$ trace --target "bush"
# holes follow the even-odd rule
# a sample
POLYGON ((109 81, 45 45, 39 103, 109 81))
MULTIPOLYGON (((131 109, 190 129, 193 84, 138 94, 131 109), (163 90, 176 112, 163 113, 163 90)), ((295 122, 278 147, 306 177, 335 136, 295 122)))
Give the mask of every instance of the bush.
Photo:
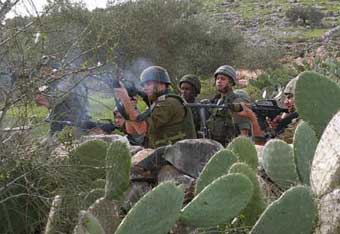
POLYGON ((297 22, 302 21, 302 24, 305 25, 315 26, 319 26, 322 24, 322 20, 324 16, 324 15, 319 9, 309 6, 310 7, 298 6, 294 6, 292 7, 286 11, 286 16, 290 21, 294 23, 299 23, 297 22))

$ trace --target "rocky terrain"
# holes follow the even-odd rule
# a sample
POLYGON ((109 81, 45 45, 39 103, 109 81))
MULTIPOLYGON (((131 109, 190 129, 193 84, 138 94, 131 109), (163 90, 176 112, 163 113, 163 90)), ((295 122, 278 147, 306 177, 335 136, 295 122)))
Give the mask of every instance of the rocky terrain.
POLYGON ((336 0, 276 0, 264 1, 242 0, 238 1, 232 0, 225 0, 217 5, 217 12, 215 16, 231 24, 245 34, 251 43, 257 46, 277 46, 282 49, 293 55, 300 55, 312 49, 318 48, 322 45, 326 46, 329 50, 339 51, 340 45, 339 41, 340 29, 340 13, 340 2, 336 0), (301 22, 300 19, 295 22, 291 22, 287 16, 287 11, 293 7, 311 8, 323 14, 323 18, 319 25, 312 25, 308 23, 301 22), (328 35, 329 31, 333 32, 328 35))

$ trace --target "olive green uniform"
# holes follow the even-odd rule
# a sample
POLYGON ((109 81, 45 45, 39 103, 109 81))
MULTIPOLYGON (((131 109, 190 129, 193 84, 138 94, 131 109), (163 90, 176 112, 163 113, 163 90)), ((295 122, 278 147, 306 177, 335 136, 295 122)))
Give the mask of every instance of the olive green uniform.
MULTIPOLYGON (((219 142, 225 146, 234 138, 239 134, 241 129, 251 130, 251 126, 248 120, 244 118, 240 117, 235 113, 233 113, 230 109, 220 108, 215 108, 210 112, 212 113, 207 121, 207 125, 209 130, 210 138, 219 142)), ((231 92, 227 95, 221 98, 221 95, 217 95, 214 99, 211 100, 212 103, 222 105, 232 103, 240 103, 240 96, 234 93, 235 92, 231 92)))
POLYGON ((147 139, 147 147, 156 148, 165 145, 172 144, 180 140, 194 138, 196 138, 196 135, 191 110, 183 105, 184 101, 180 96, 167 94, 161 96, 155 101, 151 107, 151 114, 146 120, 148 124, 147 139))

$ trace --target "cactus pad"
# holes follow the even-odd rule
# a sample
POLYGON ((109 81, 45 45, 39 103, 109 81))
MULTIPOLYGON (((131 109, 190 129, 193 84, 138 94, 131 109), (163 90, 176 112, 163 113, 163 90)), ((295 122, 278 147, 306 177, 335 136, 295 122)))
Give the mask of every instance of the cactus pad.
POLYGON ((210 159, 203 169, 199 177, 196 182, 195 194, 196 194, 200 193, 203 189, 213 181, 219 177, 228 174, 228 171, 232 164, 233 164, 237 161, 237 157, 234 154, 234 153, 228 150, 223 149, 214 154, 210 159))
POLYGON ((178 219, 184 198, 184 193, 181 189, 177 188, 175 184, 170 182, 166 182, 159 185, 151 191, 146 194, 143 198, 141 198, 125 217, 114 234, 130 234, 134 233, 143 234, 167 234, 178 219))
POLYGON ((250 168, 247 164, 243 163, 236 163, 230 168, 229 173, 239 173, 244 175, 248 177, 251 182, 252 182, 254 190, 253 195, 251 199, 246 208, 242 211, 241 216, 242 214, 242 221, 246 226, 250 226, 254 225, 258 218, 262 213, 266 206, 263 197, 262 191, 259 184, 255 171, 250 168))
POLYGON ((316 150, 312 164, 310 179, 312 189, 315 194, 320 197, 327 193, 331 192, 335 189, 340 187, 340 146, 339 142, 340 136, 340 110, 333 118, 329 123, 322 136, 316 150))
POLYGON ((314 204, 312 195, 310 191, 307 187, 301 186, 297 186, 299 187, 294 187, 285 192, 277 201, 275 201, 270 205, 267 208, 261 216, 249 234, 288 234, 308 234, 312 233, 313 224, 315 217, 316 210, 314 204))
POLYGON ((285 142, 281 140, 275 140, 270 140, 265 146, 263 152, 263 165, 266 172, 271 179, 282 188, 286 189, 298 182, 298 177, 295 163, 294 159, 293 148, 285 142))
POLYGON ((251 181, 246 176, 239 174, 231 174, 229 175, 225 175, 215 180, 200 193, 188 204, 182 209, 181 220, 197 227, 209 227, 224 224, 239 214, 247 205, 253 194, 253 186, 251 181))
POLYGON ((74 234, 105 234, 105 233, 102 227, 98 221, 93 215, 86 211, 82 210, 81 212, 80 210, 80 215, 79 222, 74 231, 74 234))
POLYGON ((296 84, 295 95, 296 108, 299 114, 302 119, 312 125, 318 137, 320 137, 327 124, 340 108, 340 89, 339 85, 325 77, 317 73, 313 72, 305 72, 301 74, 296 84))
POLYGON ((295 132, 293 145, 294 149, 294 156, 298 174, 300 179, 304 184, 309 185, 310 183, 310 179, 309 181, 311 167, 313 159, 317 145, 318 139, 317 139, 314 131, 308 123, 302 121, 298 126, 295 132))
POLYGON ((105 177, 105 169, 104 171, 107 147, 107 143, 103 141, 98 140, 89 141, 85 142, 78 146, 75 150, 71 152, 71 158, 70 163, 79 168, 77 169, 82 172, 81 174, 93 180, 99 179, 105 177))
POLYGON ((232 142, 231 141, 227 147, 227 149, 231 150, 238 157, 239 161, 248 164, 251 168, 256 169, 258 165, 258 160, 256 148, 249 138, 249 137, 240 136, 240 137, 235 138, 232 142))
POLYGON ((105 198, 110 200, 114 199, 117 200, 121 198, 121 197, 128 188, 129 184, 129 176, 131 165, 131 156, 128 147, 125 143, 118 141, 112 143, 109 147, 107 152, 106 163, 106 175, 105 194, 105 198))

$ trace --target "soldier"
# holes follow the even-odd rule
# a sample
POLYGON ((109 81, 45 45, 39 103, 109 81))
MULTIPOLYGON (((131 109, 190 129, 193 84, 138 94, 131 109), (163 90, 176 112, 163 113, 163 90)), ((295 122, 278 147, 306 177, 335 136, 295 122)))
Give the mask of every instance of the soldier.
MULTIPOLYGON (((196 103, 196 98, 200 93, 201 88, 201 84, 199 78, 195 75, 191 74, 187 74, 180 79, 179 86, 181 95, 185 100, 186 102, 191 103, 196 103)), ((192 108, 191 110, 192 112, 196 133, 200 133, 199 132, 201 128, 201 120, 199 110, 199 108, 192 108)))
MULTIPOLYGON (((243 117, 238 116, 235 112, 236 110, 214 108, 207 122, 210 134, 212 139, 219 142, 225 146, 235 137, 240 134, 242 135, 249 136, 251 128, 248 121, 243 117)), ((243 100, 238 95, 233 92, 233 87, 236 83, 236 73, 233 67, 227 65, 223 65, 216 70, 214 74, 215 84, 218 93, 211 101, 212 103, 224 105, 222 104, 238 103, 243 100)))
POLYGON ((150 108, 144 114, 139 114, 137 110, 132 105, 125 88, 116 88, 115 91, 116 97, 122 101, 130 119, 128 122, 130 126, 126 129, 129 131, 129 127, 131 127, 139 134, 146 134, 146 146, 150 148, 156 148, 163 145, 172 144, 182 139, 195 138, 196 137, 191 110, 183 105, 184 101, 180 96, 174 95, 169 93, 169 87, 171 83, 168 73, 164 68, 157 66, 151 66, 143 71, 140 78, 142 86, 150 104, 150 108))
POLYGON ((43 79, 45 79, 47 84, 40 87, 38 92, 35 97, 35 101, 38 105, 43 106, 49 109, 49 113, 47 120, 50 124, 49 136, 51 136, 55 133, 62 130, 67 125, 76 126, 80 127, 82 121, 88 120, 87 109, 87 88, 81 84, 77 84, 78 79, 75 77, 64 79, 58 77, 62 77, 58 72, 59 66, 55 61, 55 59, 45 56, 42 59, 38 75, 43 79))
POLYGON ((283 113, 283 114, 276 117, 275 117, 273 121, 267 120, 269 125, 273 130, 275 135, 280 139, 284 140, 288 143, 292 143, 295 130, 299 122, 298 114, 295 109, 295 97, 294 99, 295 92, 295 88, 298 77, 297 77, 293 79, 286 85, 286 86, 284 90, 285 98, 284 104, 287 108, 288 109, 288 113, 283 113))

